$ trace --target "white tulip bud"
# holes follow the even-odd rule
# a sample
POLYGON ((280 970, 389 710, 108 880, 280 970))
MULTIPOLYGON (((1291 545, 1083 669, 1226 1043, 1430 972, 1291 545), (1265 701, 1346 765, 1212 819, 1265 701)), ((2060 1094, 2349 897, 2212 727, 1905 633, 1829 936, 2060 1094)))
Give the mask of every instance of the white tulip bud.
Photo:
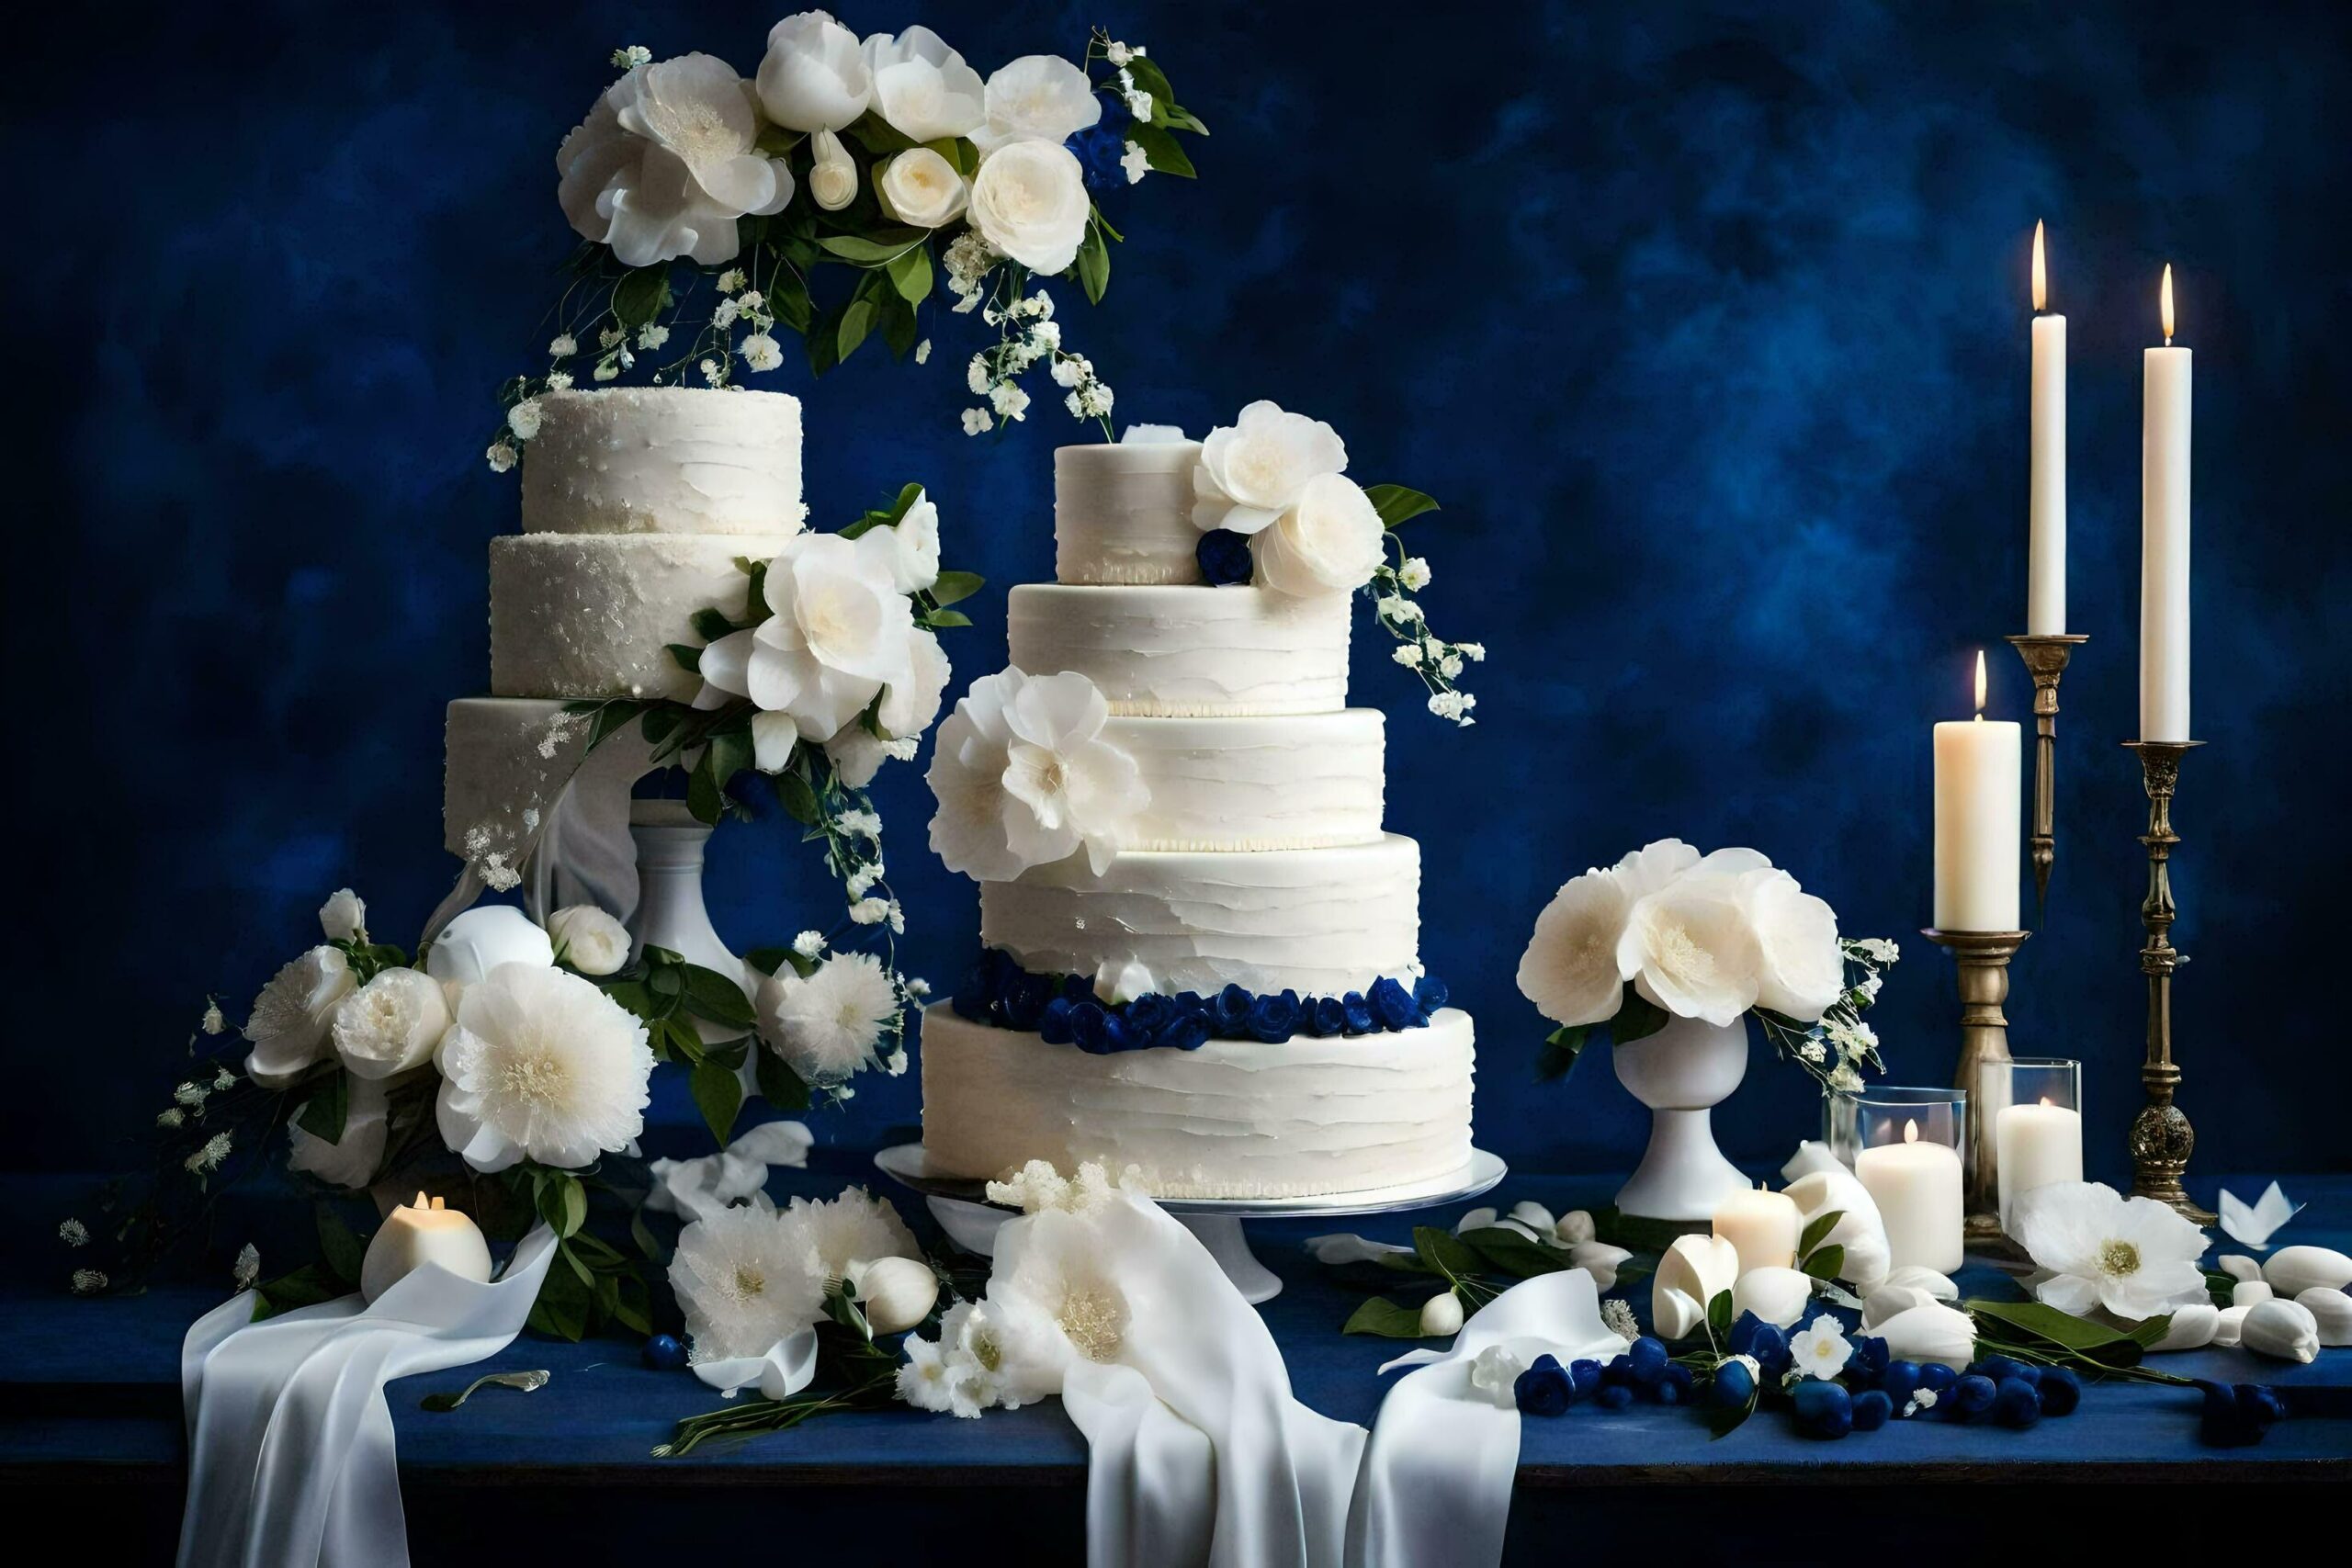
POLYGON ((1890 1357, 1917 1361, 1939 1361, 1956 1367, 1965 1365, 1974 1352, 1974 1325, 1967 1313, 1928 1299, 1884 1320, 1872 1331, 1885 1341, 1890 1357))
POLYGON ((1959 1288, 1948 1276, 1921 1265, 1907 1265, 1892 1270, 1883 1281, 1886 1286, 1909 1288, 1924 1292, 1928 1299, 1939 1302, 1951 1302, 1959 1299, 1959 1288))
POLYGON ((349 887, 336 890, 320 909, 319 916, 323 931, 330 941, 344 942, 359 940, 365 936, 366 905, 349 887))
POLYGON ((2234 1348, 2240 1345, 2244 1322, 2253 1309, 2249 1307, 2232 1306, 2219 1311, 2213 1333, 2209 1341, 2211 1346, 2218 1348, 2234 1348))
POLYGON ((2261 1279, 2236 1281, 2233 1286, 2231 1301, 2233 1306, 2250 1307, 2274 1298, 2275 1292, 2267 1281, 2261 1279))
POLYGON ((1477 1207, 1464 1213, 1454 1228, 1454 1235, 1460 1235, 1475 1230, 1494 1227, 1498 1217, 1498 1211, 1491 1207, 1477 1207))
POLYGON ((1917 1306, 1939 1304, 1934 1297, 1922 1288, 1888 1282, 1872 1291, 1865 1300, 1860 1325, 1864 1333, 1874 1333, 1880 1324, 1917 1306))
POLYGON ((1464 1316, 1460 1301, 1450 1290, 1430 1298, 1420 1312, 1419 1330, 1422 1337, 1445 1337, 1456 1334, 1463 1326, 1464 1316))
POLYGON ((1584 1269, 1592 1275, 1597 1292, 1605 1294, 1616 1286, 1621 1267, 1633 1256, 1627 1248, 1588 1239, 1571 1246, 1567 1252, 1572 1267, 1584 1269))
POLYGON ((821 129, 809 137, 813 162, 807 186, 813 200, 825 210, 840 210, 854 201, 859 186, 857 168, 836 132, 821 129))
POLYGON ((1801 1320, 1812 1295, 1812 1279, 1793 1268, 1768 1266, 1754 1269, 1740 1277, 1732 1290, 1733 1313, 1753 1312, 1758 1318, 1783 1329, 1792 1326, 1801 1320))
POLYGON ((1548 1209, 1534 1201, 1520 1201, 1510 1209, 1510 1217, 1520 1222, 1540 1235, 1553 1232, 1556 1222, 1548 1209))
POLYGON ((1595 1223, 1588 1211, 1579 1209, 1571 1211, 1558 1218, 1555 1227, 1555 1237, 1563 1245, 1572 1247, 1595 1240, 1597 1234, 1595 1223))
POLYGON ((2304 1363, 2315 1360, 2321 1343, 2314 1314, 2293 1300, 2267 1299, 2249 1308, 2241 1327, 2241 1343, 2245 1348, 2278 1359, 2304 1363))
POLYGON ((2171 1315, 2165 1334, 2147 1349, 2151 1352, 2170 1352, 2200 1348, 2211 1343, 2219 1325, 2222 1310, 2207 1303, 2181 1307, 2171 1315))
POLYGON ((844 1272, 854 1289, 869 1326, 877 1334, 899 1333, 913 1327, 928 1318, 939 1293, 938 1279, 927 1264, 916 1258, 889 1257, 868 1262, 853 1262, 844 1272))
POLYGON ((2216 1268, 2234 1280, 2245 1281, 2264 1278, 2262 1265, 2252 1258, 2245 1255, 2224 1255, 2216 1259, 2216 1268))
POLYGON ((2293 1300, 2313 1316, 2321 1346, 2330 1348, 2352 1346, 2352 1296, 2342 1291, 2315 1286, 2300 1292, 2293 1300))
POLYGON ((2342 1290, 2352 1287, 2352 1257, 2327 1247, 2300 1245, 2281 1248, 2263 1266, 2263 1274, 2278 1296, 2292 1299, 2313 1286, 2342 1290))

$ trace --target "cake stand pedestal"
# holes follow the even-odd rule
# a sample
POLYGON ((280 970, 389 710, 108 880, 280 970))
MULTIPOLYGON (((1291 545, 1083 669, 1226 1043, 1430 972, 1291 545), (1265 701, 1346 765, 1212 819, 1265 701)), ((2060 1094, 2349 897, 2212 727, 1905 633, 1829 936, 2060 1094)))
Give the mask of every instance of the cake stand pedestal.
MULTIPOLYGON (((1423 1181, 1351 1192, 1293 1198, 1154 1200, 1196 1235, 1243 1296, 1254 1305, 1273 1298, 1283 1282, 1253 1255, 1242 1225, 1247 1219, 1329 1218, 1411 1211, 1476 1196, 1498 1185, 1508 1172, 1504 1161, 1490 1153, 1474 1149, 1469 1163, 1453 1172, 1423 1181)), ((886 1175, 924 1196, 933 1213, 956 1245, 984 1256, 991 1255, 995 1229, 1015 1212, 985 1200, 985 1181, 933 1176, 927 1172, 921 1143, 889 1146, 876 1154, 876 1164, 886 1175)))

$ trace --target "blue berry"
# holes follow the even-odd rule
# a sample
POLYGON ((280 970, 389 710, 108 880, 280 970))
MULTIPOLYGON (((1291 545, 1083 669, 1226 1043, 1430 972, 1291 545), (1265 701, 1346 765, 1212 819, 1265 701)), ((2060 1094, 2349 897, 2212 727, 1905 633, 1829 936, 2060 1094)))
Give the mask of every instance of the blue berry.
POLYGON ((1579 1359, 1569 1363, 1568 1371, 1576 1394, 1579 1398, 1592 1397, 1603 1384, 1603 1371, 1599 1361, 1591 1359, 1579 1359))
POLYGON ((688 1359, 686 1348, 677 1337, 664 1333, 652 1335, 646 1339, 641 1349, 641 1359, 646 1367, 658 1371, 676 1371, 685 1366, 688 1359))
POLYGON ((1635 1381, 1629 1354, 1621 1354, 1611 1358, 1603 1366, 1601 1374, 1603 1386, 1631 1386, 1635 1381))
POLYGON ((1641 1336, 1633 1341, 1626 1358, 1630 1373, 1636 1384, 1655 1384, 1666 1374, 1669 1362, 1668 1351, 1663 1342, 1651 1336, 1641 1336))
POLYGON ((1976 1372, 1960 1376, 1948 1398, 1939 1401, 1939 1409, 1948 1408, 1955 1417, 1964 1420, 1984 1413, 1993 1404, 1996 1390, 1992 1379, 1976 1372))
POLYGON ((1854 1396, 1852 1406, 1852 1427, 1854 1430, 1863 1432, 1876 1431, 1886 1424, 1893 1413, 1893 1402, 1888 1393, 1879 1388, 1854 1396))
POLYGON ((1957 1382, 1960 1374, 1950 1365, 1939 1362, 1928 1362, 1919 1368, 1919 1386, 1940 1395, 1951 1390, 1957 1382))
POLYGON ((2032 1383, 2022 1378, 2009 1377, 2001 1380, 1997 1385, 1992 1409, 1994 1419, 2001 1426, 2021 1429, 2032 1427, 2041 1419, 2041 1406, 2039 1392, 2032 1383))
POLYGON ((1715 1404, 1732 1407, 1745 1405, 1756 1395, 1757 1388, 1754 1377, 1745 1363, 1727 1359, 1717 1367, 1711 1388, 1711 1395, 1715 1404))
POLYGON ((2044 1369, 2039 1387, 2043 1415, 2061 1418, 2070 1415, 2078 1407, 2083 1393, 2080 1378, 2071 1368, 2054 1367, 2044 1369))
POLYGON ((1841 1383, 1810 1378, 1797 1385, 1792 1397, 1797 1430, 1805 1437, 1820 1439, 1844 1438, 1854 1427, 1854 1400, 1841 1383))
POLYGON ((1515 1404, 1522 1414, 1544 1416, 1556 1416, 1564 1414, 1575 1401, 1576 1393, 1568 1375, 1555 1358, 1544 1354, 1514 1381, 1515 1404))
POLYGON ((1621 1383, 1611 1383, 1601 1386, 1595 1397, 1600 1408, 1611 1411, 1623 1411, 1634 1402, 1634 1393, 1631 1385, 1621 1383))
POLYGON ((1879 1376, 1877 1386, 1892 1396, 1908 1399, 1922 1383, 1921 1370, 1917 1362, 1897 1359, 1890 1360, 1879 1376))

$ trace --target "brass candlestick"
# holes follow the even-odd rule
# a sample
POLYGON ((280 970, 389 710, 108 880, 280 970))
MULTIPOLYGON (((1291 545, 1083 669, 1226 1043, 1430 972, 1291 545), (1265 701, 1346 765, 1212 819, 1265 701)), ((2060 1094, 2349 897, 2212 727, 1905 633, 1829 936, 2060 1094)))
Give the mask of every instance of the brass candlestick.
POLYGON ((2017 635, 2007 639, 2016 648, 2029 669, 2035 689, 2036 745, 2033 832, 2030 842, 2038 901, 2045 904, 2054 852, 2055 720, 2059 711, 2058 686, 2075 647, 2087 641, 2086 634, 2017 635))
POLYGON ((2200 741, 2126 741, 2139 755, 2150 807, 2148 832, 2142 836, 2150 864, 2148 889, 2141 909, 2149 942, 2141 951, 2141 965, 2149 981, 2146 1055, 2141 1075, 2149 1103, 2137 1114, 2129 1137, 2134 1169, 2133 1194, 2161 1201, 2200 1226, 2212 1224, 2216 1215, 2191 1201, 2181 1181, 2195 1143, 2191 1122, 2174 1101, 2181 1073, 2173 1061, 2170 994, 2173 974, 2188 958, 2172 945, 2168 932, 2177 914, 2168 872, 2171 851, 2180 840, 2169 819, 2182 760, 2200 741))
MULTIPOLYGON (((2030 934, 2024 931, 1956 931, 1929 928, 1921 933, 1951 952, 1958 966, 1962 1042, 1953 1084, 1976 1100, 1985 1064, 2010 1061, 2003 1005, 2009 991, 2008 963, 2030 934)), ((1990 1117, 1972 1109, 1965 1130, 1967 1145, 1963 1150, 1966 1240, 1979 1246, 2000 1243, 2003 1235, 1998 1210, 1997 1145, 1990 1117)))

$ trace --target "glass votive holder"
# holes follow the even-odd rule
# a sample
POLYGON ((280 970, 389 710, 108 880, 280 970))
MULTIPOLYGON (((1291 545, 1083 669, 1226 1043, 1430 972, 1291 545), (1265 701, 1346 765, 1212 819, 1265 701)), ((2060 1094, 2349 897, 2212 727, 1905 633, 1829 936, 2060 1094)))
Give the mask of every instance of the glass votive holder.
POLYGON ((1889 1242, 1890 1267, 1922 1266, 1950 1275, 1962 1265, 1964 1248, 1963 1152, 1967 1146, 1968 1093, 1961 1089, 1873 1086, 1857 1094, 1832 1097, 1842 1103, 1830 1110, 1833 1151, 1847 1158, 1880 1212, 1889 1242))
POLYGON ((2013 1213, 2017 1199, 2036 1187, 2083 1179, 2080 1062, 2056 1058, 2018 1058, 1983 1063, 1975 1096, 1980 1129, 1989 1130, 1994 1145, 1997 1210, 2004 1233, 2014 1235, 2013 1213))

